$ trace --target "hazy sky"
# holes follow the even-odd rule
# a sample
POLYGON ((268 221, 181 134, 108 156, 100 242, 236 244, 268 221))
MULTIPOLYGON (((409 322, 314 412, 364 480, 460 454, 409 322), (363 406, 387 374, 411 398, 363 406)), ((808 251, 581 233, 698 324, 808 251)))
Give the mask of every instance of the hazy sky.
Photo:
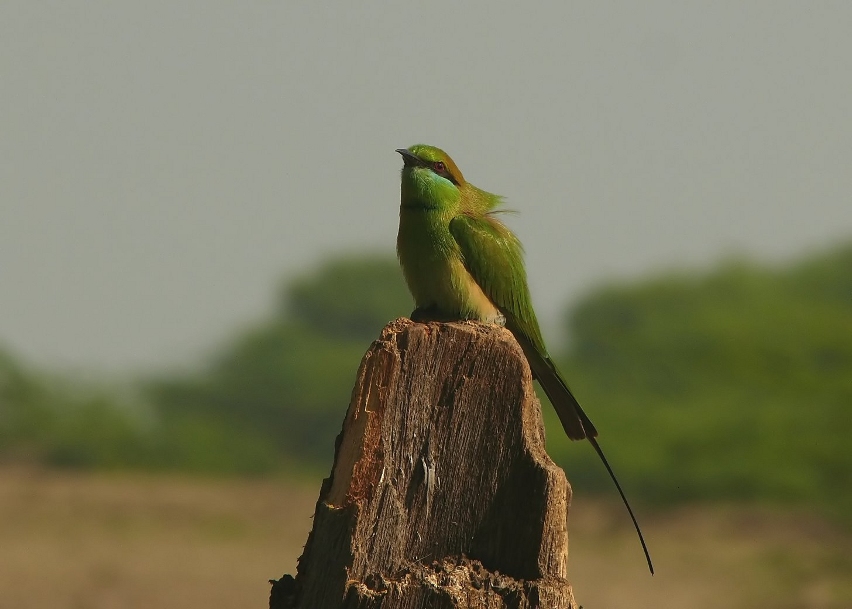
POLYGON ((0 343, 39 365, 122 372, 188 361, 270 309, 277 281, 333 254, 368 247, 393 253, 396 232, 400 159, 393 149, 422 141, 447 149, 473 184, 504 195, 519 214, 507 219, 526 245, 534 301, 552 328, 565 303, 602 281, 637 276, 670 266, 705 266, 734 250, 764 260, 781 260, 852 236, 852 2, 742 2, 364 3, 144 2, 5 2, 0 13, 0 343))

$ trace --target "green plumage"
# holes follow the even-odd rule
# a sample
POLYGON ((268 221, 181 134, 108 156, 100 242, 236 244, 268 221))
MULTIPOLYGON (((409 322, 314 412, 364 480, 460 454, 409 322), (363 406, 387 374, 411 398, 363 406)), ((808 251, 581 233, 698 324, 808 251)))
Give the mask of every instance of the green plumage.
POLYGON ((598 432, 573 395, 547 352, 531 302, 521 245, 516 236, 495 217, 502 197, 484 191, 467 182, 453 160, 442 150, 428 145, 416 145, 399 151, 404 161, 401 177, 401 203, 397 251, 406 281, 415 301, 416 309, 412 317, 444 320, 463 319, 502 323, 510 330, 524 351, 532 371, 554 407, 567 435, 574 440, 589 439, 617 487, 636 527, 652 573, 653 569, 641 532, 619 484, 595 438, 598 432))
POLYGON ((400 222, 397 249, 404 274, 420 315, 428 315, 440 319, 470 319, 488 322, 501 320, 515 336, 524 351, 532 370, 556 410, 568 436, 575 440, 597 436, 596 430, 572 394, 548 355, 531 302, 520 241, 495 216, 501 198, 467 183, 453 161, 441 149, 418 144, 403 153, 405 165, 402 171, 400 222))

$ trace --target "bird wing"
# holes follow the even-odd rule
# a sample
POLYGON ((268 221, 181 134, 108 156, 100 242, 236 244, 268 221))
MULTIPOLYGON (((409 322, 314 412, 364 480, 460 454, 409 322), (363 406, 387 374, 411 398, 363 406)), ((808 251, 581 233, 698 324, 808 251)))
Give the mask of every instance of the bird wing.
POLYGON ((578 403, 547 352, 532 305, 523 260, 523 249, 517 237, 497 219, 488 214, 480 216, 461 214, 450 222, 449 229, 460 249, 465 267, 486 295, 506 318, 506 325, 523 349, 531 369, 553 405, 568 436, 575 440, 597 436, 597 431, 578 403))
POLYGON ((523 333, 539 348, 545 350, 532 306, 523 261, 523 251, 520 242, 500 221, 489 215, 475 216, 463 214, 454 218, 449 225, 450 231, 460 249, 465 267, 486 295, 509 321, 514 322, 523 333))

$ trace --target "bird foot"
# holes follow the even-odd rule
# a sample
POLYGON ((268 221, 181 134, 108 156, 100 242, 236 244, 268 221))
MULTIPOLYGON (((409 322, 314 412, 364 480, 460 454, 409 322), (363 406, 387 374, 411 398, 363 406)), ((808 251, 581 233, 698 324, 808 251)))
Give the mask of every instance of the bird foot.
POLYGON ((488 322, 503 327, 505 327, 506 323, 506 317, 503 315, 499 315, 496 317, 488 320, 488 322))
MULTIPOLYGON (((462 319, 457 316, 453 316, 442 313, 435 307, 421 307, 414 310, 410 315, 410 319, 415 322, 422 323, 431 321, 444 322, 459 321, 462 319)), ((482 321, 503 327, 506 323, 506 317, 503 315, 498 315, 495 317, 488 319, 482 321)))

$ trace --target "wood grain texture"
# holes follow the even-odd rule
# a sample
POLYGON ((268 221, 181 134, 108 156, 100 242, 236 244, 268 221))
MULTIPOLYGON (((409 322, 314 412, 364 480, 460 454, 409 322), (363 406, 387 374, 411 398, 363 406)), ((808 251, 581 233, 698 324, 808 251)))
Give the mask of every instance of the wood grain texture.
POLYGON ((500 327, 470 322, 419 323, 400 318, 387 326, 362 359, 350 405, 337 444, 332 474, 322 485, 310 534, 295 577, 287 576, 273 583, 271 609, 404 608, 575 608, 571 588, 566 579, 567 522, 570 488, 563 473, 546 454, 541 413, 526 360, 511 333, 500 327))

